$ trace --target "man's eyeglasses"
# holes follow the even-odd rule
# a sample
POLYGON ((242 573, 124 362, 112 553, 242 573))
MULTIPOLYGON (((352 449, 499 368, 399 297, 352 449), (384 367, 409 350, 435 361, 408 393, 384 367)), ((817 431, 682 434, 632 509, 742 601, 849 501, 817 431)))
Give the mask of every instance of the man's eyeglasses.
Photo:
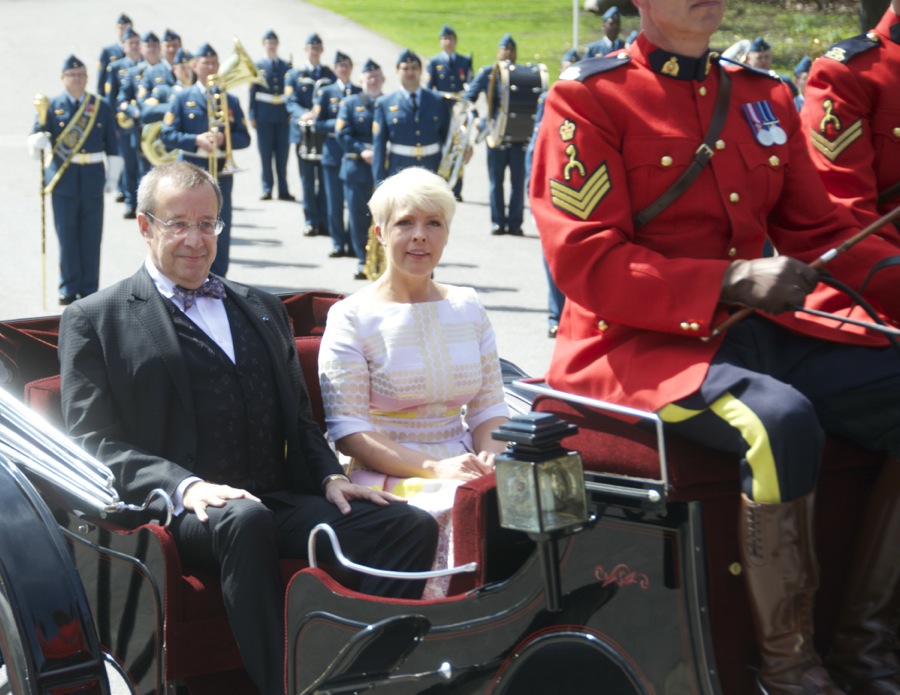
POLYGON ((205 220, 194 223, 190 223, 186 221, 171 221, 165 222, 156 217, 148 212, 144 212, 147 216, 158 224, 168 236, 175 238, 184 238, 192 228, 196 228, 202 236, 210 237, 220 235, 223 230, 225 225, 224 221, 220 219, 214 220, 205 220))

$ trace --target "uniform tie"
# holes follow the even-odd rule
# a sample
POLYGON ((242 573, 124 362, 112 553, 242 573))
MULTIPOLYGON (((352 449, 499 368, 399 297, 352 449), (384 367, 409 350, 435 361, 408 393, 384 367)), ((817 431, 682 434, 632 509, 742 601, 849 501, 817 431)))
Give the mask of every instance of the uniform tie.
POLYGON ((197 289, 188 289, 175 284, 173 296, 179 298, 183 303, 185 311, 189 310, 198 297, 208 297, 216 299, 224 299, 226 295, 224 284, 220 279, 213 277, 209 277, 207 281, 197 289))
POLYGON ((414 91, 410 96, 413 114, 415 117, 417 114, 417 105, 416 94, 414 91))

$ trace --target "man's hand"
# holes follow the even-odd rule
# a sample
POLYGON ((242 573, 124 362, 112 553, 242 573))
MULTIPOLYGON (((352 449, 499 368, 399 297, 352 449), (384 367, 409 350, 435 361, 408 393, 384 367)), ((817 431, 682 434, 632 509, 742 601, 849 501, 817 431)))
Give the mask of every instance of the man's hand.
POLYGON ((365 149, 360 153, 360 157, 364 163, 371 165, 373 160, 374 154, 373 149, 365 149))
POLYGON ((208 152, 213 152, 217 149, 218 133, 208 132, 197 135, 195 141, 198 149, 208 152))
POLYGON ((223 507, 229 499, 248 499, 259 502, 259 498, 245 490, 203 481, 198 481, 188 486, 184 494, 182 502, 185 509, 192 511, 196 514, 199 521, 206 522, 209 518, 206 510, 207 506, 223 507))
POLYGON ((727 270, 722 282, 721 298, 723 302, 743 305, 777 315, 796 305, 802 305, 806 297, 815 287, 818 281, 817 271, 801 261, 785 256, 734 261, 727 270))
POLYGON ((311 110, 304 113, 299 117, 298 121, 303 122, 313 121, 315 118, 315 114, 313 110, 311 110))
POLYGON ((338 507, 342 514, 347 515, 352 511, 348 501, 355 499, 368 500, 381 506, 386 506, 391 503, 406 503, 407 500, 387 492, 377 491, 362 485, 355 484, 342 478, 337 478, 329 482, 325 489, 325 496, 327 500, 338 507))

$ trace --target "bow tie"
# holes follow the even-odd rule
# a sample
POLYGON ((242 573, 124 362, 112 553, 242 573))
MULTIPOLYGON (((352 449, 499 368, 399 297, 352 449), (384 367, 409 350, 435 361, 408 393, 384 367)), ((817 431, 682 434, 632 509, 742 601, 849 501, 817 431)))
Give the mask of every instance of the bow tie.
POLYGON ((173 296, 179 298, 183 303, 185 311, 189 310, 198 297, 208 297, 216 299, 224 299, 226 295, 224 284, 219 278, 211 277, 202 285, 196 289, 188 289, 175 284, 173 296))

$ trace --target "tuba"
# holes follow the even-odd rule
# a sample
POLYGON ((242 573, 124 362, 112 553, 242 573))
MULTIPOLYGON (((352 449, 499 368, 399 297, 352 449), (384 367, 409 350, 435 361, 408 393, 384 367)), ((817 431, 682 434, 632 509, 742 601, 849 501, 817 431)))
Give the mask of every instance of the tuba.
POLYGON ((216 178, 220 175, 230 175, 240 171, 234 162, 231 141, 230 113, 228 108, 227 97, 228 90, 243 84, 251 83, 266 85, 265 79, 259 75, 257 68, 237 37, 235 35, 233 53, 222 63, 216 75, 211 75, 207 80, 207 111, 209 130, 214 133, 220 132, 224 133, 225 149, 225 163, 223 168, 219 171, 218 163, 219 153, 217 149, 209 153, 209 172, 216 178))
POLYGON ((449 132, 443 148, 443 155, 437 173, 446 180, 451 188, 455 185, 461 176, 467 159, 467 154, 475 141, 477 112, 461 99, 453 95, 445 95, 445 98, 456 100, 455 111, 449 132))
POLYGON ((168 150, 162 142, 160 135, 163 125, 163 121, 157 121, 143 126, 141 140, 140 144, 142 152, 151 165, 156 166, 177 160, 177 150, 168 150))

